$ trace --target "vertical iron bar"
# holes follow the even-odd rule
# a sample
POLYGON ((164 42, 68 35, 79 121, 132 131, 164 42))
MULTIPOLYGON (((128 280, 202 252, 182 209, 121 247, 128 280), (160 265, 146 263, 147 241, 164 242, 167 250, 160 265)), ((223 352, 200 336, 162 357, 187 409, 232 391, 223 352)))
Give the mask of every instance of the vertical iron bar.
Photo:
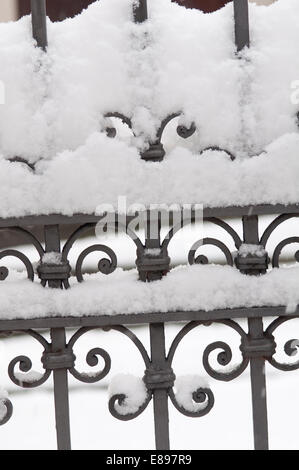
MULTIPOLYGON (((169 450, 170 446, 169 437, 169 423, 168 400, 168 395, 167 390, 162 388, 153 390, 154 420, 155 424, 155 434, 156 450, 169 450)), ((168 367, 166 363, 165 342, 165 336, 164 325, 162 322, 157 324, 151 324, 150 328, 151 362, 156 371, 163 371, 168 367)), ((160 248, 160 243, 161 219, 160 212, 147 211, 146 215, 145 236, 145 247, 148 249, 160 248)))
POLYGON ((155 249, 161 247, 161 214, 159 210, 155 211, 156 210, 147 210, 146 214, 145 237, 145 247, 148 249, 155 249))
POLYGON ((141 23, 147 20, 148 19, 147 0, 136 0, 136 1, 133 8, 134 22, 137 23, 141 23))
MULTIPOLYGON (((169 422, 168 399, 168 394, 166 389, 157 389, 153 391, 154 418, 155 426, 155 434, 156 450, 170 450, 169 431, 169 422)), ((151 359, 153 364, 157 369, 162 371, 166 369, 165 347, 165 338, 164 323, 158 323, 156 324, 150 324, 151 359)))
MULTIPOLYGON (((265 369, 265 361, 263 357, 255 357, 250 359, 251 388, 252 394, 253 429, 254 433, 254 442, 255 450, 268 450, 268 428, 267 403, 265 369)), ((253 338, 263 338, 264 333, 263 328, 263 322, 262 318, 248 318, 249 335, 253 338)))
POLYGON ((60 252, 60 241, 59 226, 57 225, 45 225, 44 228, 46 252, 60 252))
MULTIPOLYGON (((68 450, 71 448, 70 435, 69 405, 68 386, 68 368, 58 368, 53 370, 54 393, 57 442, 57 446, 59 450, 68 450)), ((59 225, 47 225, 44 227, 45 243, 46 252, 60 252, 60 238, 59 225)), ((51 328, 52 353, 64 352, 66 345, 66 336, 64 328, 51 328)), ((53 280, 48 280, 49 287, 56 288, 61 288, 61 281, 53 280)))
POLYGON ((235 32, 235 42, 238 52, 244 48, 250 46, 249 23, 248 4, 248 0, 234 0, 234 10, 235 32))
POLYGON ((258 219, 258 218, 257 214, 250 216, 243 216, 242 220, 243 226, 243 235, 244 243, 249 244, 258 245, 259 243, 258 219))
POLYGON ((47 36, 46 13, 46 0, 31 0, 32 24, 32 30, 33 38, 37 41, 37 46, 45 51, 48 45, 47 36))
MULTIPOLYGON (((44 228, 45 244, 46 252, 55 252, 60 253, 60 236, 59 225, 45 225, 44 228)), ((49 287, 56 288, 61 288, 62 286, 62 281, 58 280, 49 280, 48 283, 49 287)))
MULTIPOLYGON (((260 357, 250 357, 250 364, 251 385, 252 399, 253 426, 254 436, 254 444, 256 450, 268 450, 268 430, 267 407, 266 385, 265 372, 265 359, 261 355, 260 357)), ((254 215, 252 216, 244 216, 242 220, 243 222, 243 237, 245 243, 259 245, 259 237, 258 216, 254 215)), ((264 338, 263 319, 261 318, 248 318, 248 334, 251 340, 258 340, 264 338)))
MULTIPOLYGON (((53 369, 54 390, 55 410, 57 441, 58 450, 70 450, 71 448, 70 428, 69 409, 68 382, 68 370, 65 368, 53 369)), ((51 328, 52 352, 57 353, 62 352, 66 346, 65 328, 51 328)))

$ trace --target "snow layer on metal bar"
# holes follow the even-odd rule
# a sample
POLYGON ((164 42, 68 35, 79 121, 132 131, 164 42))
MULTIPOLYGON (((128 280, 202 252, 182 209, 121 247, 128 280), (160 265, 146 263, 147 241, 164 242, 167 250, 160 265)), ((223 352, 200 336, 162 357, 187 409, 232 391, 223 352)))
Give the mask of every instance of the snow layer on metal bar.
POLYGON ((136 270, 125 271, 119 268, 113 273, 108 276, 100 274, 86 275, 87 281, 79 284, 72 278, 72 288, 66 291, 58 289, 45 289, 38 284, 24 279, 24 274, 11 271, 8 279, 1 283, 0 294, 0 319, 30 318, 41 318, 51 316, 89 316, 160 312, 225 309, 232 308, 265 306, 285 306, 290 315, 299 303, 298 279, 299 273, 299 268, 295 267, 275 269, 262 276, 248 276, 241 274, 234 268, 226 266, 212 265, 202 266, 201 265, 176 267, 163 280, 150 283, 144 283, 138 280, 138 275, 136 270))
POLYGON ((141 203, 148 207, 152 204, 180 205, 202 203, 207 207, 219 207, 267 204, 296 204, 299 200, 299 186, 295 175, 299 175, 299 135, 294 133, 282 137, 268 147, 268 153, 254 158, 232 162, 221 152, 209 152, 199 155, 179 146, 170 153, 164 162, 154 163, 141 161, 134 147, 128 147, 125 143, 109 140, 102 134, 95 134, 89 138, 85 145, 74 152, 66 152, 55 159, 43 164, 44 171, 34 175, 24 164, 0 161, 0 217, 17 217, 25 215, 34 215, 58 213, 70 216, 77 213, 94 214, 101 215, 104 207, 108 204, 120 212, 124 211, 124 206, 118 204, 118 196, 125 196, 127 212, 132 204, 141 203))

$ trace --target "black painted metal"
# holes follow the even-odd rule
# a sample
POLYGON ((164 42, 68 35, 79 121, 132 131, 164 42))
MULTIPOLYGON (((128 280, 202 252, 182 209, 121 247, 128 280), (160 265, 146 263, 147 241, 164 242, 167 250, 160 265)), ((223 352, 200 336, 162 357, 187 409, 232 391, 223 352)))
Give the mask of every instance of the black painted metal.
MULTIPOLYGON (((251 387, 252 393, 253 426, 254 428, 254 442, 256 450, 268 450, 268 429, 267 404, 265 370, 265 351, 259 349, 259 342, 264 340, 263 322, 262 318, 253 318, 248 320, 249 334, 250 338, 257 341, 253 348, 253 354, 250 360, 251 387)), ((270 350, 270 356, 271 358, 274 352, 270 350)))
MULTIPOLYGON (((172 120, 182 115, 182 112, 179 112, 171 114, 162 120, 156 133, 156 137, 152 140, 145 142, 145 148, 140 151, 140 156, 142 160, 150 162, 159 162, 163 160, 166 154, 162 141, 163 134, 166 127, 172 120)), ((178 135, 183 139, 187 139, 195 133, 196 127, 194 123, 192 122, 189 127, 183 124, 179 124, 176 130, 178 135)), ((137 136, 132 124, 132 119, 118 112, 110 112, 105 114, 104 118, 115 118, 120 120, 130 128, 134 136, 137 136)), ((115 138, 117 134, 115 127, 110 124, 105 127, 107 136, 110 138, 115 138)), ((230 155, 232 160, 235 158, 228 152, 225 150, 223 151, 230 155)), ((222 150, 215 147, 214 150, 222 150)))
MULTIPOLYGON (((62 282, 65 278, 69 276, 70 272, 67 264, 63 265, 52 263, 50 264, 44 263, 42 259, 38 271, 38 272, 43 284, 46 285, 48 282, 49 287, 56 288, 62 288, 62 282)), ((60 253, 60 240, 59 225, 47 225, 44 227, 45 241, 45 249, 46 253, 60 253)))
MULTIPOLYGON (((167 387, 161 387, 163 388, 158 387, 153 390, 154 410, 155 429, 156 447, 159 450, 167 450, 170 448, 169 435, 169 424, 168 401, 167 387)), ((151 359, 153 370, 157 373, 167 370, 167 365, 165 355, 165 340, 164 323, 150 324, 151 359)))
POLYGON ((21 157, 16 156, 14 157, 8 159, 8 160, 13 163, 13 162, 18 163, 22 163, 26 165, 33 171, 35 171, 35 164, 29 162, 25 159, 21 157))
MULTIPOLYGON (((235 217, 241 217, 247 215, 274 215, 283 214, 284 217, 291 217, 298 216, 299 212, 299 204, 289 204, 291 205, 278 204, 274 205, 268 204, 241 206, 214 207, 204 206, 203 209, 203 216, 206 217, 228 218, 235 217)), ((16 217, 6 218, 0 218, 0 228, 19 227, 25 227, 45 225, 69 225, 91 223, 96 223, 101 220, 103 216, 92 214, 81 214, 75 213, 71 216, 68 216, 60 214, 40 215, 25 216, 17 218, 16 217)), ((126 220, 128 221, 132 220, 133 216, 127 216, 126 220)), ((195 206, 196 202, 192 205, 195 206)))
POLYGON ((228 319, 253 318, 259 316, 267 318, 279 316, 287 320, 291 319, 295 316, 299 316, 299 306, 291 313, 287 313, 287 306, 280 306, 278 307, 257 307, 245 308, 219 309, 208 312, 203 310, 195 311, 184 311, 153 313, 122 314, 113 316, 107 315, 91 316, 81 317, 73 316, 71 311, 68 316, 61 317, 51 316, 41 318, 10 320, 4 318, 0 320, 0 332, 25 330, 29 329, 44 329, 62 327, 70 328, 81 327, 102 327, 104 328, 120 324, 135 325, 157 323, 184 322, 195 321, 212 322, 228 319))
MULTIPOLYGON (((178 117, 183 113, 178 112, 170 115, 163 119, 157 131, 156 135, 156 139, 147 143, 147 148, 140 153, 141 159, 150 162, 158 162, 163 160, 166 154, 163 144, 161 141, 163 136, 164 131, 169 122, 178 117)), ((189 127, 181 124, 177 126, 177 133, 182 139, 187 139, 193 135, 196 131, 196 127, 193 122, 189 127)))
POLYGON ((235 29, 235 40, 238 53, 239 52, 246 47, 250 46, 249 24, 248 5, 248 0, 234 0, 235 29))
POLYGON ((161 244, 161 216, 158 210, 156 216, 154 212, 147 211, 146 219, 144 224, 145 234, 145 245, 137 249, 137 257, 136 264, 139 274, 139 278, 142 282, 160 280, 168 273, 170 266, 170 258, 168 255, 167 246, 165 249, 161 244))
MULTIPOLYGON (((43 364, 46 370, 53 370, 55 408, 57 439, 58 450, 67 450, 71 448, 70 435, 69 410, 68 387, 68 369, 73 365, 70 361, 66 349, 66 337, 64 328, 51 328, 51 337, 52 343, 51 356, 44 359, 43 364)), ((44 229, 45 237, 45 247, 46 253, 60 253, 60 234, 58 225, 46 225, 44 229)), ((50 265, 46 264, 47 268, 51 267, 52 271, 45 272, 48 276, 45 275, 44 280, 48 284, 50 288, 62 288, 62 280, 58 279, 55 273, 55 269, 61 266, 50 265), (54 277, 52 275, 54 269, 54 277)), ((45 266, 42 260, 40 265, 45 266)))
MULTIPOLYGON (((59 450, 69 450, 71 447, 69 410, 68 383, 68 369, 70 365, 68 357, 67 360, 57 365, 57 361, 55 367, 48 363, 44 365, 49 369, 50 366, 53 371, 54 391, 55 405, 56 428, 57 436, 57 445, 59 450)), ((51 328, 52 349, 52 353, 56 354, 56 357, 60 357, 65 355, 66 343, 65 332, 65 328, 51 328)))
MULTIPOLYGON (((248 342, 246 350, 243 349, 243 354, 250 359, 251 386, 252 394, 252 399, 253 421, 255 450, 268 449, 268 433, 267 410, 266 392, 265 369, 265 357, 271 357, 275 351, 275 346, 272 351, 272 344, 269 338, 264 337, 263 320, 260 318, 252 318, 248 320, 248 342)), ((244 242, 248 244, 259 245, 260 243, 258 217, 257 215, 243 217, 243 228, 244 242)), ((252 259, 249 254, 248 263, 248 268, 243 271, 244 273, 258 275, 266 272, 265 266, 260 266, 260 270, 256 263, 256 259, 252 259)))
POLYGON ((1 400, 0 399, 0 404, 4 406, 6 410, 5 414, 3 416, 0 420, 0 426, 5 424, 9 421, 12 416, 13 412, 13 406, 10 400, 6 398, 1 400))
POLYGON ((137 23, 141 23, 147 20, 148 18, 147 0, 135 0, 135 4, 133 10, 134 17, 134 21, 137 23))
POLYGON ((31 0, 32 22, 32 28, 33 38, 37 41, 37 46, 46 51, 48 44, 47 36, 46 13, 46 0, 31 0))
MULTIPOLYGON (((245 257, 238 254, 235 260, 236 267, 244 274, 253 275, 265 274, 267 272, 269 259, 268 255, 266 251, 264 251, 264 254, 258 256, 254 253, 248 253, 245 257)), ((265 246, 260 242, 258 230, 258 215, 252 215, 250 216, 243 216, 242 220, 243 226, 244 239, 244 243, 250 245, 259 246, 262 250, 265 246)))

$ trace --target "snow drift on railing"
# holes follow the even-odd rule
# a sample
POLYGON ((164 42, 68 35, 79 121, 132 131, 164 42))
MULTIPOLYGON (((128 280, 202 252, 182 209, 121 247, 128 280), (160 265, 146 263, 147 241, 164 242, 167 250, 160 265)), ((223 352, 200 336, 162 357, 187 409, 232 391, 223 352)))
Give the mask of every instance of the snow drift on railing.
POLYGON ((39 284, 24 279, 26 273, 20 273, 10 270, 10 274, 6 281, 1 284, 0 295, 0 318, 4 319, 27 318, 39 318, 53 316, 88 316, 185 311, 195 311, 200 310, 207 311, 245 307, 254 307, 283 306, 288 307, 288 311, 294 312, 299 302, 298 277, 299 268, 295 267, 275 269, 262 276, 245 276, 235 269, 229 266, 209 265, 180 266, 172 269, 167 276, 160 281, 149 283, 138 282, 138 274, 136 270, 125 271, 119 268, 108 276, 101 274, 85 275, 88 282, 79 283, 73 278, 69 279, 72 286, 70 290, 46 289, 39 284))
POLYGON ((209 385, 206 379, 198 375, 184 375, 176 378, 175 384, 176 394, 176 399, 179 405, 190 412, 197 412, 203 409, 207 406, 205 400, 201 401, 195 401, 193 396, 196 390, 205 389, 209 388, 209 385))
POLYGON ((109 397, 118 396, 124 397, 121 401, 121 405, 117 403, 115 405, 116 410, 120 415, 124 415, 133 414, 137 412, 147 399, 147 392, 145 384, 142 379, 139 378, 130 374, 118 374, 112 378, 108 388, 109 397))
POLYGON ((210 206, 224 206, 233 204, 292 203, 299 201, 299 190, 292 178, 298 170, 299 142, 296 115, 299 108, 294 87, 299 78, 298 29, 299 5, 298 0, 280 0, 268 7, 250 6, 250 24, 251 48, 237 57, 234 42, 233 3, 210 15, 184 8, 167 0, 148 0, 149 20, 141 24, 133 24, 132 0, 103 0, 95 2, 79 16, 59 23, 48 22, 49 47, 46 53, 36 48, 31 36, 30 16, 17 22, 0 25, 0 78, 5 86, 6 103, 0 106, 0 216, 48 213, 94 212, 101 202, 116 203, 117 194, 127 195, 132 202, 204 202, 210 206), (148 165, 140 160, 139 151, 148 139, 154 136, 162 120, 170 114, 180 112, 184 113, 183 122, 194 122, 197 129, 193 136, 185 141, 175 134, 175 124, 170 124, 163 137, 167 160, 160 165, 148 165), (104 130, 111 121, 103 115, 118 111, 131 119, 136 136, 119 125, 120 133, 116 139, 107 138, 104 130), (199 155, 204 148, 215 146, 226 149, 238 158, 232 163, 225 153, 209 151, 199 155), (21 163, 7 163, 4 159, 23 158, 36 165, 36 172, 21 163), (257 155, 264 151, 268 152, 249 160, 248 156, 257 155))

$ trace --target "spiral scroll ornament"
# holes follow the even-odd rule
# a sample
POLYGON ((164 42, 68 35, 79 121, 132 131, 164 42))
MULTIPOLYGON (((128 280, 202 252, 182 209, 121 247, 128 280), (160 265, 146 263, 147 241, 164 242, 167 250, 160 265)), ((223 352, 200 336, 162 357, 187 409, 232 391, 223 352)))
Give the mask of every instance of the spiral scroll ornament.
POLYGON ((202 388, 202 387, 190 392, 190 398, 189 396, 190 405, 200 405, 199 410, 194 410, 188 409, 179 403, 173 390, 174 389, 170 389, 169 394, 171 401, 177 410, 182 414, 188 417, 200 417, 204 416, 210 412, 214 405, 215 401, 213 391, 209 388, 202 388))
MULTIPOLYGON (((222 368, 230 365, 233 357, 232 351, 229 345, 222 341, 217 341, 207 346, 204 351, 203 356, 203 365, 208 375, 217 380, 226 381, 231 381, 240 375, 246 368, 249 362, 249 358, 243 355, 241 363, 238 365, 233 367, 228 371, 223 372, 216 369, 210 364, 210 358, 212 353, 218 350, 217 361, 222 368)), ((184 326, 177 335, 169 351, 168 359, 170 363, 172 363, 175 352, 178 346, 182 340, 189 332, 202 325, 206 326, 210 326, 211 322, 193 321, 184 326)), ((245 331, 241 328, 239 324, 231 320, 220 320, 213 323, 226 325, 236 331, 240 336, 242 341, 247 338, 245 331)))
POLYGON ((9 421, 12 416, 13 412, 13 406, 11 402, 8 398, 4 397, 6 398, 0 398, 0 426, 5 424, 9 421))
MULTIPOLYGON (((186 409, 177 399, 174 390, 173 386, 169 389, 168 393, 171 400, 176 409, 181 413, 189 417, 200 417, 205 415, 210 412, 214 405, 214 395, 211 389, 207 387, 197 387, 190 392, 189 400, 190 404, 194 403, 202 405, 196 410, 186 409)), ((181 342, 186 335, 195 328, 200 325, 204 325, 204 322, 199 322, 195 321, 189 323, 182 328, 176 336, 173 341, 169 349, 167 357, 167 363, 169 368, 171 368, 178 347, 181 342)))
POLYGON ((230 381, 238 377, 247 367, 249 362, 249 358, 244 357, 240 365, 235 367, 229 372, 220 372, 210 365, 210 356, 212 352, 219 350, 217 357, 217 361, 219 365, 223 367, 227 366, 231 363, 232 359, 232 351, 230 347, 227 343, 221 341, 217 341, 209 345, 205 350, 203 356, 203 364, 206 371, 210 376, 217 380, 224 381, 230 381))
MULTIPOLYGON (((112 113, 108 113, 103 116, 107 119, 115 118, 120 120, 123 124, 127 124, 128 128, 132 130, 132 120, 123 114, 116 112, 112 113)), ((115 138, 117 134, 116 128, 111 124, 109 124, 106 128, 106 135, 110 138, 115 138)))
POLYGON ((236 158, 236 156, 231 152, 226 149, 221 148, 217 146, 210 146, 208 147, 207 147, 202 150, 201 150, 200 154, 202 154, 207 151, 223 152, 229 157, 231 161, 234 161, 236 158))
MULTIPOLYGON (((262 235, 260 240, 260 244, 265 248, 270 238, 270 237, 277 228, 282 224, 290 219, 299 217, 299 213, 291 213, 289 214, 283 214, 277 217, 271 222, 262 235)), ((294 236, 286 238, 279 243, 275 248, 273 252, 272 259, 272 267, 276 268, 280 267, 280 259, 282 251, 286 246, 293 244, 299 244, 299 237, 294 236)), ((295 261, 299 263, 299 251, 297 250, 294 255, 295 261)))
MULTIPOLYGON (((289 245, 297 243, 298 245, 299 243, 299 237, 290 237, 283 240, 278 244, 274 250, 272 258, 272 266, 278 268, 280 265, 280 256, 282 252, 283 248, 284 248, 289 245)), ((298 249, 295 253, 294 257, 297 262, 299 262, 299 253, 298 249)))
MULTIPOLYGON (((87 233, 105 225, 107 230, 114 229, 117 233, 121 231, 127 234, 135 244, 138 250, 142 250, 144 248, 142 243, 135 233, 125 224, 123 224, 117 221, 114 223, 108 223, 99 221, 98 223, 86 223, 75 230, 68 239, 63 247, 61 255, 63 263, 67 264, 69 254, 74 244, 79 238, 87 233)), ((78 282, 82 282, 84 280, 83 273, 83 264, 85 259, 90 253, 97 252, 104 253, 108 257, 102 257, 98 263, 98 271, 103 274, 108 275, 114 272, 117 266, 117 257, 114 251, 106 245, 100 244, 95 244, 82 251, 77 260, 75 268, 75 272, 78 282)), ((66 287, 70 287, 68 279, 65 279, 66 287)))
MULTIPOLYGON (((96 367, 99 362, 99 356, 104 362, 104 367, 99 371, 90 373, 80 372, 75 368, 75 360, 72 367, 70 367, 69 372, 78 380, 85 383, 95 383, 101 380, 107 376, 110 371, 111 367, 111 359, 108 353, 104 349, 100 348, 93 348, 87 353, 86 358, 86 362, 88 366, 92 367, 96 367)), ((97 328, 81 328, 72 336, 68 344, 67 348, 69 351, 73 351, 75 345, 78 340, 85 334, 90 331, 91 331, 97 328)))
MULTIPOLYGON (((5 250, 0 253, 0 259, 2 259, 6 257, 14 257, 20 260, 24 265, 26 269, 27 273, 27 277, 32 281, 34 280, 34 270, 32 264, 28 258, 28 257, 19 251, 18 250, 8 249, 9 250, 5 250)), ((1 266, 0 269, 0 281, 1 281, 5 280, 8 276, 9 274, 9 270, 5 266, 1 266)))
MULTIPOLYGON (((208 264, 209 260, 208 257, 202 254, 196 256, 196 252, 201 246, 208 245, 216 246, 224 255, 228 265, 233 266, 233 257, 231 252, 227 246, 222 242, 214 238, 207 237, 202 239, 201 239, 194 243, 188 253, 188 261, 190 265, 197 264, 208 264)), ((242 241, 238 234, 227 222, 215 217, 205 217, 203 222, 208 222, 222 228, 230 237, 236 248, 239 249, 242 243, 242 241)), ((170 243, 174 236, 182 229, 188 225, 195 223, 195 216, 187 218, 182 218, 182 222, 172 227, 165 237, 161 246, 161 250, 165 252, 167 251, 170 243)))
MULTIPOLYGON (((18 250, 12 249, 7 249, 0 252, 0 260, 9 257, 13 257, 18 259, 22 262, 25 267, 27 274, 27 278, 33 281, 34 279, 34 269, 32 264, 28 257, 24 254, 18 250)), ((21 235, 22 237, 26 239, 34 246, 37 251, 40 258, 44 255, 44 250, 42 246, 35 236, 27 230, 20 227, 10 227, 4 230, 9 230, 21 235)), ((9 273, 9 269, 4 266, 0 266, 0 281, 4 281, 8 277, 9 273)), ((0 228, 0 232, 5 229, 4 228, 0 228)))
POLYGON ((109 410, 112 416, 117 419, 123 421, 128 421, 136 418, 144 412, 152 398, 152 393, 148 393, 146 399, 143 404, 139 407, 137 411, 133 412, 125 412, 126 402, 128 396, 124 394, 116 394, 109 398, 108 406, 109 410), (123 411, 122 409, 123 406, 123 411))
MULTIPOLYGON (((47 370, 42 374, 37 373, 32 370, 32 362, 30 358, 24 355, 20 355, 22 356, 18 356, 11 361, 8 367, 8 374, 13 383, 23 388, 34 388, 39 386, 46 382, 51 374, 51 370, 47 370), (21 373, 15 370, 17 365, 22 374, 20 377, 21 373)), ((32 330, 27 330, 26 333, 30 335, 40 343, 44 349, 43 355, 50 352, 51 346, 45 339, 45 338, 38 333, 32 330)))
MULTIPOLYGON (((274 367, 282 371, 293 371, 299 369, 299 359, 296 361, 291 363, 289 362, 280 362, 275 359, 273 355, 267 358, 268 362, 274 367)), ((286 342, 284 346, 284 352, 288 358, 298 356, 299 346, 299 339, 291 339, 286 342)), ((266 330, 265 335, 268 337, 273 337, 274 332, 283 324, 288 321, 295 319, 297 317, 290 317, 286 318, 277 318, 270 324, 266 330)))
MULTIPOLYGON (((140 152, 141 159, 148 161, 156 162, 164 160, 165 155, 165 150, 162 141, 163 134, 166 127, 172 120, 182 115, 182 112, 178 112, 170 115, 163 119, 158 130, 157 130, 155 139, 151 141, 146 144, 146 149, 140 152)), ((181 138, 186 139, 192 136, 196 132, 196 127, 194 123, 191 123, 189 127, 183 124, 179 124, 177 127, 177 133, 181 138)), ((104 118, 116 118, 120 120, 125 124, 131 129, 134 136, 137 137, 137 133, 133 130, 132 119, 118 112, 112 113, 107 113, 104 118)), ((112 138, 116 137, 117 132, 115 127, 109 124, 106 128, 106 133, 108 137, 112 138)))
POLYGON ((110 274, 114 272, 117 266, 117 259, 116 255, 113 250, 108 247, 100 244, 96 244, 90 247, 89 247, 82 252, 78 258, 75 269, 76 275, 78 282, 83 282, 83 276, 82 267, 84 259, 92 252, 102 252, 106 254, 109 258, 101 258, 98 264, 98 269, 101 273, 106 275, 110 274))
POLYGON ((226 259, 227 265, 233 266, 233 259, 232 255, 230 251, 224 243, 216 239, 207 237, 197 241, 193 245, 190 250, 188 254, 188 261, 190 265, 197 264, 208 264, 209 260, 205 255, 196 256, 197 249, 201 246, 208 245, 212 245, 220 249, 224 255, 226 259))

